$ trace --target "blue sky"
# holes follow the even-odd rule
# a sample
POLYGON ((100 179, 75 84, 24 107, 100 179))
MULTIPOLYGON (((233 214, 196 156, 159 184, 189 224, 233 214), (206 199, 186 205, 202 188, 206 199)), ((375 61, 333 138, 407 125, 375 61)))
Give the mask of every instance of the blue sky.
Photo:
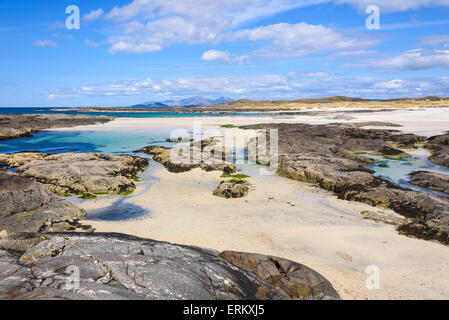
POLYGON ((103 0, 97 1, 73 0, 69 1, 53 0, 26 1, 22 0, 1 0, 0 8, 0 106, 126 106, 149 101, 163 101, 200 95, 211 98, 223 96, 235 99, 290 99, 342 95, 375 99, 432 95, 449 96, 449 0, 207 0, 103 0), (67 30, 65 23, 67 18, 66 7, 75 4, 80 10, 80 30, 67 30), (380 30, 366 29, 366 8, 371 4, 380 8, 380 30))

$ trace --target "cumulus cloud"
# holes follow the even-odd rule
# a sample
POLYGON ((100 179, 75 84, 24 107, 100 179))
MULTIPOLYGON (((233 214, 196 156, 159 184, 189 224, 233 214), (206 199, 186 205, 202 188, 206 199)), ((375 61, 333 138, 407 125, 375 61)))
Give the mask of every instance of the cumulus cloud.
POLYGON ((377 45, 381 41, 378 39, 359 39, 345 36, 333 29, 320 25, 312 25, 305 23, 291 24, 283 23, 249 29, 240 30, 226 34, 224 38, 229 41, 245 40, 254 41, 269 41, 271 44, 256 50, 253 54, 267 58, 293 58, 302 57, 310 54, 340 50, 360 49, 377 45))
POLYGON ((91 11, 91 12, 83 16, 83 20, 87 22, 93 21, 96 20, 102 16, 103 16, 104 12, 103 9, 99 8, 99 9, 91 11))
POLYGON ((449 68, 449 50, 432 50, 414 49, 389 58, 381 59, 375 61, 371 61, 371 64, 375 67, 379 67, 388 72, 406 71, 413 70, 419 70, 435 68, 449 68))
POLYGON ((205 52, 204 52, 201 58, 203 61, 214 62, 224 63, 226 64, 241 65, 248 64, 249 62, 249 58, 247 55, 237 56, 232 56, 230 52, 224 51, 214 50, 210 50, 205 52))
POLYGON ((313 78, 314 77, 305 78, 300 74, 290 73, 286 75, 271 74, 255 76, 205 77, 200 77, 165 79, 138 79, 88 85, 76 88, 55 90, 48 93, 47 99, 55 100, 65 98, 84 98, 121 96, 132 97, 130 96, 154 97, 163 100, 188 97, 201 95, 206 96, 221 96, 225 95, 237 99, 241 98, 264 99, 290 99, 342 95, 355 97, 376 98, 391 98, 396 97, 432 95, 446 95, 449 82, 449 78, 431 79, 380 79, 372 77, 337 77, 333 76, 313 78))
POLYGON ((46 48, 57 48, 57 43, 53 41, 49 40, 38 40, 33 43, 33 46, 37 47, 46 48))
POLYGON ((122 7, 114 7, 105 17, 119 26, 120 32, 108 39, 111 53, 124 52, 133 52, 138 53, 158 51, 177 43, 190 44, 208 44, 215 45, 224 41, 235 41, 242 39, 253 41, 267 40, 273 44, 254 53, 264 57, 274 56, 272 50, 279 50, 282 58, 303 56, 315 52, 322 52, 328 49, 355 49, 375 45, 376 41, 371 39, 349 38, 342 35, 335 30, 322 26, 309 25, 305 23, 299 24, 277 24, 253 29, 237 30, 241 24, 249 21, 295 8, 326 2, 326 0, 308 0, 304 1, 288 0, 241 0, 219 1, 193 0, 180 2, 173 0, 135 0, 122 7), (318 49, 322 40, 324 44, 323 49, 318 49))

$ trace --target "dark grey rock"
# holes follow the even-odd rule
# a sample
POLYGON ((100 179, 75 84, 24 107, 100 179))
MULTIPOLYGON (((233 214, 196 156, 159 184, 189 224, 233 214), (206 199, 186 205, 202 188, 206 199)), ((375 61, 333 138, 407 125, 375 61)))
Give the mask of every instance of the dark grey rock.
POLYGON ((234 198, 241 198, 245 197, 248 193, 250 189, 250 185, 248 182, 241 180, 233 180, 229 181, 225 181, 221 182, 217 189, 212 193, 216 196, 221 197, 229 199, 234 198))
POLYGON ((229 251, 225 251, 219 255, 228 262, 250 272, 265 281, 286 293, 293 299, 312 299, 316 300, 331 299, 340 299, 338 294, 329 281, 326 280, 323 276, 304 265, 288 260, 282 258, 257 254, 245 253, 229 251))
POLYGON ((0 115, 0 140, 4 140, 22 137, 31 137, 32 134, 46 129, 55 128, 72 127, 82 125, 89 125, 99 123, 105 123, 110 121, 114 118, 103 116, 76 115, 60 114, 12 114, 10 115, 0 115))
POLYGON ((81 227, 80 222, 85 216, 85 212, 67 201, 58 198, 42 185, 32 180, 2 170, 0 173, 0 231, 6 231, 8 235, 27 232, 34 233, 40 232, 61 231, 76 230, 81 227))
MULTIPOLYGON (((278 129, 279 135, 279 165, 277 173, 288 178, 318 185, 323 188, 337 193, 340 199, 362 202, 374 206, 392 209, 407 218, 411 218, 413 222, 399 227, 401 233, 426 239, 433 239, 449 245, 449 199, 445 197, 434 196, 414 191, 404 190, 389 182, 373 176, 371 171, 364 167, 375 161, 363 156, 363 152, 394 157, 409 156, 399 148, 413 148, 426 142, 426 138, 410 134, 402 134, 394 130, 372 129, 362 129, 361 124, 337 124, 319 125, 297 124, 265 124, 242 127, 242 129, 278 129)), ((256 151, 256 141, 252 140, 248 147, 249 154, 256 154, 256 160, 266 165, 266 155, 259 155, 256 151)), ((446 140, 440 137, 435 139, 434 143, 444 144, 446 140)))
POLYGON ((431 150, 432 154, 430 158, 433 162, 449 167, 449 133, 429 138, 425 147, 431 150))
POLYGON ((412 179, 411 183, 412 183, 418 186, 449 194, 449 175, 438 174, 432 172, 420 171, 419 172, 415 172, 411 174, 412 179))
MULTIPOLYGON (((282 300, 292 298, 279 288, 263 280, 254 274, 229 263, 220 257, 216 252, 195 247, 182 246, 116 234, 48 234, 46 239, 20 256, 0 249, 0 299, 81 299, 85 300, 116 299, 223 300, 282 300), (68 266, 76 266, 80 273, 79 288, 66 287, 67 280, 70 275, 68 266)), ((285 265, 290 264, 293 269, 289 271, 289 279, 307 279, 317 284, 312 291, 317 293, 306 297, 311 299, 339 298, 332 286, 314 271, 295 263, 279 259, 285 265)))

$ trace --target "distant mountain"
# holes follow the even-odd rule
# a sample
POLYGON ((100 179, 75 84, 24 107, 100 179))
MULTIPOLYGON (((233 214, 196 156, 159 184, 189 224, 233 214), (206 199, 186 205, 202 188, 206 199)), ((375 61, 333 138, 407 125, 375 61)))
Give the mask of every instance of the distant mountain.
POLYGON ((201 96, 192 97, 180 100, 171 100, 159 102, 147 102, 137 105, 131 107, 136 108, 164 108, 183 107, 187 107, 200 106, 224 103, 232 101, 232 99, 223 97, 216 99, 209 99, 201 96))

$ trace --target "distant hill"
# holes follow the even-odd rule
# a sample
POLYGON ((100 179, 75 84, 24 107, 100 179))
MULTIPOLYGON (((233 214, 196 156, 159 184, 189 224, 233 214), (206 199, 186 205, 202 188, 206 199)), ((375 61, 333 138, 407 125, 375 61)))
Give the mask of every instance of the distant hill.
POLYGON ((204 97, 198 96, 193 97, 180 100, 171 100, 159 102, 148 102, 137 105, 131 107, 134 108, 163 108, 184 107, 188 107, 201 106, 218 104, 227 102, 232 101, 232 99, 223 97, 216 99, 209 99, 204 97))
POLYGON ((442 101, 449 100, 449 98, 448 97, 432 96, 425 96, 427 97, 417 98, 402 98, 386 100, 384 101, 442 101))
POLYGON ((372 100, 370 100, 340 96, 336 96, 332 97, 318 98, 308 99, 286 100, 254 100, 244 99, 233 101, 229 101, 221 103, 207 105, 202 108, 214 107, 225 108, 238 108, 243 106, 248 107, 274 107, 282 105, 297 104, 305 104, 326 103, 349 102, 368 102, 372 100))

